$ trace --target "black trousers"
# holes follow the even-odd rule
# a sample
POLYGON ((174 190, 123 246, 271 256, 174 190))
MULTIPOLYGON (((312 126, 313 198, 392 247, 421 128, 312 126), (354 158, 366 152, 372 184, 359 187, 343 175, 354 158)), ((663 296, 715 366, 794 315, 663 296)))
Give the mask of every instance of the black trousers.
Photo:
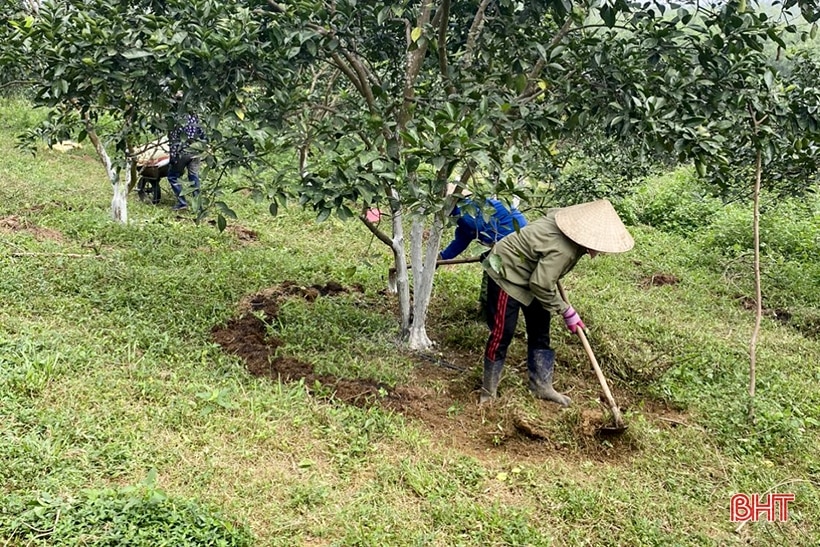
POLYGON ((485 357, 492 361, 503 361, 506 357, 507 351, 516 329, 519 313, 519 309, 523 311, 527 335, 528 355, 534 350, 550 349, 550 340, 549 333, 551 314, 543 308, 538 300, 534 300, 529 306, 525 306, 510 296, 490 277, 487 289, 487 322, 490 332, 485 351, 485 357))

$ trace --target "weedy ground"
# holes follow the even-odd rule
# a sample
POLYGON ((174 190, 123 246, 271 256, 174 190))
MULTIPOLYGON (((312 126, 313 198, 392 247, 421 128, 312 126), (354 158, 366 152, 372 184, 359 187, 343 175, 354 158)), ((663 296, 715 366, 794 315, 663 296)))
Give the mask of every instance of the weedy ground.
POLYGON ((390 253, 355 222, 315 222, 312 214, 292 206, 275 217, 239 192, 228 197, 239 216, 225 232, 170 211, 169 187, 159 207, 129 199, 130 224, 116 225, 109 219, 110 187, 97 160, 87 148, 62 153, 42 148, 34 158, 14 148, 14 137, 40 116, 20 101, 6 101, 0 108, 0 545, 95 543, 122 513, 147 530, 163 525, 184 535, 205 523, 240 545, 815 545, 820 534, 820 389, 820 201, 769 199, 764 216, 764 320, 759 344, 755 422, 748 421, 748 346, 753 322, 749 208, 722 205, 700 194, 686 170, 648 181, 634 197, 618 205, 636 240, 633 252, 583 261, 565 280, 570 298, 590 328, 590 342, 625 411, 628 433, 615 438, 595 434, 608 415, 580 342, 553 323, 558 387, 573 396, 574 406, 566 411, 527 396, 524 337, 514 340, 497 404, 479 409, 476 395, 486 328, 475 316, 480 270, 476 265, 439 268, 428 324, 438 350, 419 356, 396 348, 396 299, 385 291, 390 253), (729 521, 729 499, 735 493, 794 492, 788 522, 735 524, 729 521))

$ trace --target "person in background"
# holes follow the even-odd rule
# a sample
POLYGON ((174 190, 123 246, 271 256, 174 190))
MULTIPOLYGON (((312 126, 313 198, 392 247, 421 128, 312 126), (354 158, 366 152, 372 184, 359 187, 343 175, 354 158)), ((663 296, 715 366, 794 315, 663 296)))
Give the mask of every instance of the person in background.
MULTIPOLYGON (((454 237, 445 249, 440 252, 439 259, 446 260, 455 258, 465 251, 473 241, 477 241, 486 246, 491 247, 504 237, 527 225, 527 220, 519 210, 513 207, 508 209, 500 200, 489 198, 485 200, 485 210, 491 210, 489 217, 485 218, 483 211, 477 210, 475 214, 468 214, 462 209, 471 206, 478 208, 469 197, 472 193, 462 188, 462 194, 465 199, 460 200, 460 206, 455 206, 450 216, 458 217, 454 237)), ((451 194, 455 191, 455 184, 450 184, 446 193, 451 194)))
POLYGON ((634 241, 609 201, 599 200, 568 207, 548 210, 544 217, 530 223, 519 231, 506 237, 493 247, 482 266, 489 276, 487 308, 487 321, 490 331, 484 354, 483 381, 479 401, 484 403, 495 398, 508 348, 516 327, 520 309, 524 312, 528 348, 527 357, 529 388, 535 397, 570 406, 571 399, 553 388, 555 353, 550 346, 550 323, 552 315, 560 313, 572 334, 586 327, 578 314, 560 295, 557 282, 574 268, 578 261, 586 254, 593 258, 600 253, 619 253, 627 251, 634 246, 634 241))
MULTIPOLYGON (((477 207, 469 197, 472 193, 462 188, 461 194, 466 198, 460 201, 461 206, 456 206, 450 214, 458 217, 454 237, 445 249, 440 252, 439 259, 444 260, 454 259, 466 250, 473 241, 477 241, 483 245, 491 247, 503 238, 527 225, 527 220, 521 212, 514 207, 507 208, 500 200, 489 198, 485 200, 485 210, 489 210, 489 216, 485 218, 485 213, 481 210, 476 210, 475 214, 467 214, 463 209, 470 206, 477 207)), ((485 317, 488 277, 485 271, 483 276, 479 301, 479 313, 485 317)), ((450 195, 456 191, 456 185, 451 183, 447 189, 447 194, 450 195)), ((487 251, 481 257, 486 257, 487 251)))
MULTIPOLYGON (((169 132, 169 143, 170 161, 167 179, 177 199, 177 204, 173 206, 173 210, 181 210, 187 208, 188 204, 182 195, 182 189, 179 183, 179 179, 186 170, 190 184, 195 189, 194 196, 200 189, 200 159, 195 150, 196 143, 207 141, 205 134, 200 125, 198 115, 191 113, 183 114, 182 120, 169 132)), ((181 101, 184 94, 180 91, 175 94, 176 101, 181 101)))

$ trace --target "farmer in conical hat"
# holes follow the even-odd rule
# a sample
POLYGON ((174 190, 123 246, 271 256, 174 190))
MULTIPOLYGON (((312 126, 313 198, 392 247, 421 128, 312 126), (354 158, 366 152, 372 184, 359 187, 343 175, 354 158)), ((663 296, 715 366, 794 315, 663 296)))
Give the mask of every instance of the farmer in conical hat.
POLYGON ((591 258, 600 253, 621 253, 633 248, 634 241, 609 201, 601 200, 548 211, 545 216, 530 223, 519 231, 509 235, 496 244, 483 266, 489 276, 487 322, 491 331, 485 348, 483 382, 479 401, 483 403, 495 398, 507 351, 516 327, 519 311, 523 311, 527 331, 529 388, 536 397, 569 406, 571 399, 552 388, 555 354, 550 345, 549 329, 551 316, 558 313, 562 316, 568 329, 574 334, 578 328, 586 328, 577 312, 562 299, 557 287, 558 281, 572 269, 583 255, 589 254, 591 258))

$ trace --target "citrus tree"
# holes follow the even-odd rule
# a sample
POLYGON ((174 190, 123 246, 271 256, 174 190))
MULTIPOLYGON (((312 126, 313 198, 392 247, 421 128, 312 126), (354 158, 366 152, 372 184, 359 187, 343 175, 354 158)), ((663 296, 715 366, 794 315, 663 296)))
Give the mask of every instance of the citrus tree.
MULTIPOLYGON (((303 204, 314 207, 320 220, 334 213, 342 218, 358 217, 392 252, 396 267, 402 337, 411 348, 426 349, 432 344, 426 333, 425 318, 442 231, 454 202, 460 197, 445 195, 446 182, 457 181, 480 198, 490 194, 527 197, 530 187, 521 181, 540 181, 567 159, 559 152, 585 148, 585 135, 594 134, 629 143, 635 158, 660 153, 672 161, 694 161, 700 173, 729 173, 734 162, 735 134, 742 125, 752 147, 765 146, 751 129, 749 107, 758 113, 780 83, 766 52, 800 30, 786 20, 800 7, 804 22, 816 20, 815 3, 789 0, 775 14, 737 1, 715 4, 608 1, 421 0, 417 1, 361 2, 356 0, 280 2, 269 0, 256 6, 255 13, 281 29, 280 57, 288 59, 295 85, 276 107, 290 121, 290 143, 300 148, 300 183, 296 189, 303 204), (371 222, 364 213, 373 206, 385 210, 390 221, 371 222)), ((772 125, 770 135, 789 127, 788 138, 794 137, 790 123, 772 125)))
POLYGON ((183 112, 198 112, 211 141, 203 154, 211 167, 218 166, 213 151, 220 150, 220 167, 248 163, 247 150, 254 147, 247 142, 264 138, 242 122, 248 81, 267 82, 253 70, 266 48, 255 48, 261 25, 244 6, 207 0, 192 2, 140 0, 131 2, 100 0, 59 0, 42 3, 36 11, 10 18, 5 27, 11 46, 7 51, 6 64, 26 64, 30 83, 29 94, 36 105, 51 109, 48 121, 28 134, 29 140, 40 136, 51 143, 71 136, 92 142, 113 188, 112 215, 116 221, 127 222, 127 193, 135 183, 135 160, 137 145, 164 135, 183 112), (173 100, 177 92, 182 92, 182 101, 173 100))
POLYGON ((790 41, 813 38, 817 27, 806 24, 818 19, 814 4, 802 5, 803 28, 794 23, 795 15, 775 17, 765 10, 748 8, 741 1, 709 9, 678 9, 672 18, 644 18, 641 22, 641 48, 621 39, 617 29, 607 30, 606 46, 594 45, 589 53, 572 48, 580 63, 592 57, 599 69, 585 75, 575 84, 588 90, 598 104, 610 101, 603 116, 610 129, 627 138, 638 136, 643 150, 672 154, 680 161, 693 161, 700 176, 708 177, 725 193, 749 195, 754 203, 753 221, 756 316, 749 347, 750 363, 749 401, 754 399, 756 346, 762 313, 759 226, 759 195, 762 187, 794 196, 817 186, 820 90, 816 88, 817 62, 805 54, 789 64, 778 60, 790 41), (633 58, 646 59, 647 63, 634 62, 633 58))

